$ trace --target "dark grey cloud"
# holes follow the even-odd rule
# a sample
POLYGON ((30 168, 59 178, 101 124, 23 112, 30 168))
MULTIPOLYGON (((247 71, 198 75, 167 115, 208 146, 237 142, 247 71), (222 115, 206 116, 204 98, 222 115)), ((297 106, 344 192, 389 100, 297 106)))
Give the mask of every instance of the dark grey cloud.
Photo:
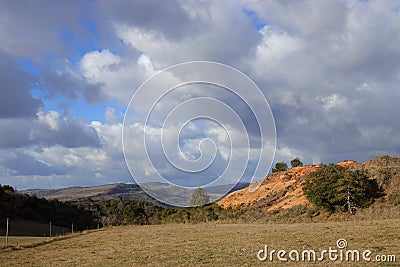
POLYGON ((400 111, 398 103, 399 98, 400 50, 395 44, 399 42, 400 30, 400 15, 394 3, 378 1, 363 2, 359 1, 320 1, 316 4, 305 0, 291 4, 285 1, 265 1, 250 4, 268 25, 264 34, 264 39, 257 48, 254 57, 249 59, 249 69, 269 100, 275 116, 278 136, 277 160, 289 160, 293 156, 301 156, 308 162, 334 162, 345 159, 367 160, 379 154, 398 154, 400 150, 399 144, 400 122, 397 115, 400 111))
POLYGON ((30 90, 34 84, 36 79, 31 75, 25 72, 21 71, 20 67, 15 60, 8 55, 0 51, 0 118, 34 117, 39 109, 43 105, 41 101, 32 97, 30 90))
MULTIPOLYGON (((238 2, 228 1, 213 1, 200 3, 195 2, 184 1, 177 6, 184 6, 185 10, 191 17, 191 22, 184 27, 190 27, 190 31, 181 38, 169 38, 158 33, 163 31, 159 26, 151 31, 147 30, 146 25, 141 23, 125 25, 117 25, 118 37, 135 49, 143 52, 151 58, 155 66, 159 68, 186 61, 201 60, 219 61, 220 62, 237 66, 243 58, 247 57, 253 50, 262 36, 245 13, 243 7, 238 2)), ((181 18, 175 18, 169 22, 168 25, 173 25, 174 21, 179 21, 181 18)))
POLYGON ((61 73, 56 73, 48 71, 43 74, 43 84, 42 82, 43 90, 48 94, 47 97, 50 98, 55 98, 61 96, 65 98, 70 99, 84 98, 87 103, 98 103, 105 100, 106 97, 102 94, 102 89, 103 85, 100 83, 89 83, 79 72, 73 73, 68 71, 61 73))
POLYGON ((2 167, 7 169, 7 174, 14 176, 22 176, 37 175, 42 176, 59 175, 63 175, 67 173, 64 167, 56 166, 52 166, 40 161, 20 150, 8 150, 7 153, 1 153, 0 158, 0 163, 2 167))
POLYGON ((65 116, 64 117, 53 111, 49 113, 40 112, 37 119, 0 119, 0 125, 1 129, 0 134, 0 147, 5 148, 16 148, 27 147, 36 145, 43 146, 51 146, 58 145, 71 148, 84 147, 97 147, 101 146, 99 138, 95 129, 81 122, 65 116))
MULTIPOLYGON (((33 105, 35 101, 41 104, 39 100, 33 100, 29 95, 29 90, 33 87, 41 91, 45 98, 53 99, 57 97, 63 97, 69 99, 75 99, 83 97, 88 103, 98 103, 104 99, 101 93, 101 84, 89 83, 75 68, 68 60, 78 60, 85 49, 92 49, 95 42, 99 45, 102 41, 102 36, 97 36, 95 28, 96 23, 91 17, 91 4, 87 1, 61 1, 57 3, 53 1, 20 1, 16 2, 3 0, 0 4, 0 38, 1 76, 1 86, 5 87, 11 84, 24 88, 25 102, 9 100, 9 105, 0 105, 0 117, 9 117, 5 112, 11 113, 15 109, 26 109, 32 117, 37 113, 27 109, 33 105), (34 74, 29 74, 18 71, 21 66, 10 66, 11 60, 22 59, 32 62, 32 69, 34 74), (14 75, 10 75, 11 70, 14 70, 14 75), (2 60, 6 56, 9 60, 2 60), (13 103, 14 107, 9 107, 13 103)), ((7 94, 2 90, 1 100, 6 101, 7 96, 22 93, 10 87, 7 94)))
POLYGON ((153 31, 168 39, 179 39, 191 33, 196 30, 197 26, 195 22, 191 17, 188 11, 184 9, 180 1, 176 0, 168 1, 160 1, 154 0, 144 1, 136 0, 132 1, 128 0, 113 2, 102 0, 96 6, 100 12, 96 15, 100 23, 107 17, 106 23, 119 23, 138 27, 142 28, 146 31, 153 31))
POLYGON ((0 1, 0 38, 2 41, 0 44, 0 49, 14 55, 31 58, 38 61, 46 57, 53 57, 53 59, 63 61, 62 57, 75 49, 74 45, 78 45, 84 44, 91 39, 92 34, 88 28, 84 26, 85 18, 90 15, 88 1, 52 1, 48 0, 40 1, 31 1, 24 0, 20 1, 0 1))

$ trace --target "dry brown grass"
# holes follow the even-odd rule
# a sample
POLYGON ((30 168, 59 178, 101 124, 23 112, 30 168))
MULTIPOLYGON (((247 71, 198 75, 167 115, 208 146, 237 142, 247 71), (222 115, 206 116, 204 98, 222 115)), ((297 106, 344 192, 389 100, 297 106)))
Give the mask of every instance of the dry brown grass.
MULTIPOLYGON (((400 220, 381 220, 373 221, 283 224, 218 224, 214 223, 191 225, 162 225, 114 227, 92 232, 34 247, 17 250, 0 252, 0 266, 7 266, 272 266, 267 262, 259 262, 256 256, 257 251, 267 245, 272 249, 298 250, 309 249, 321 250, 331 247, 335 248, 337 239, 344 238, 348 241, 349 249, 371 249, 374 253, 385 254, 396 254, 398 263, 400 259, 400 220)), ((352 266, 348 262, 340 264, 325 261, 314 265, 319 266, 352 266)), ((296 263, 292 262, 284 265, 297 266, 310 266, 310 263, 296 263)), ((279 266, 279 262, 275 259, 273 266, 279 266)), ((353 266, 362 266, 366 263, 358 263, 353 266)), ((374 266, 377 264, 370 264, 366 266, 374 266)))
MULTIPOLYGON (((45 242, 47 242, 52 239, 49 237, 41 237, 23 236, 10 236, 8 239, 8 247, 19 248, 26 246, 34 245, 39 244, 45 242)), ((5 249, 5 237, 2 237, 0 241, 0 249, 5 249)))

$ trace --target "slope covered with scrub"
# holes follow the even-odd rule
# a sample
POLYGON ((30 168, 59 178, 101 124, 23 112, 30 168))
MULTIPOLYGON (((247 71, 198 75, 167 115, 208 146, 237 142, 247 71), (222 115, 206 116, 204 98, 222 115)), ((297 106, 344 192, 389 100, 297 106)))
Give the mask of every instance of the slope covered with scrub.
MULTIPOLYGON (((224 208, 231 209, 253 208, 265 210, 269 212, 280 209, 289 209, 298 205, 311 206, 302 189, 305 180, 309 174, 316 171, 320 165, 306 165, 308 166, 295 167, 286 171, 271 173, 264 180, 256 182, 241 190, 232 193, 220 200, 217 204, 224 208)), ((400 157, 382 156, 369 161, 362 163, 350 160, 337 163, 339 165, 345 167, 364 170, 371 179, 376 179, 378 183, 385 191, 387 198, 392 198, 400 195, 400 157)))

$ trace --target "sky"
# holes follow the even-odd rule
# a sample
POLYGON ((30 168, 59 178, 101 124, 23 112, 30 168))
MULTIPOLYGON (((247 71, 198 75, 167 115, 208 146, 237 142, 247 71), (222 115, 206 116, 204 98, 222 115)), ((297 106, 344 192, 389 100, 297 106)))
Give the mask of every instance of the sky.
MULTIPOLYGON (((227 120, 225 127, 216 121, 202 118, 184 123, 179 116, 173 117, 165 127, 162 142, 172 144, 178 135, 179 152, 190 162, 210 153, 214 157, 211 166, 191 180, 190 186, 198 186, 197 179, 208 179, 222 174, 231 158, 248 164, 241 178, 239 168, 232 171, 232 181, 250 180, 258 159, 253 155, 260 147, 260 131, 251 108, 271 110, 276 128, 276 148, 272 164, 298 157, 306 164, 331 163, 349 159, 366 161, 380 155, 400 155, 400 1, 323 0, 319 1, 177 1, 105 1, 23 1, 0 1, 0 184, 10 184, 18 189, 39 188, 54 188, 133 182, 124 157, 122 139, 124 114, 133 95, 144 82, 169 66, 192 61, 213 61, 232 66, 252 79, 268 101, 268 106, 250 90, 245 95, 253 101, 250 107, 239 97, 217 86, 203 84, 179 87, 154 107, 157 114, 149 116, 151 124, 145 126, 140 118, 125 125, 129 135, 129 158, 136 178, 152 180, 155 171, 173 178, 178 184, 187 179, 188 174, 172 166, 160 147, 160 132, 169 111, 183 102, 201 115, 206 111, 218 116, 228 106, 239 114, 244 125, 227 120), (199 99, 196 103, 186 102, 192 98, 203 96, 225 102, 222 106, 205 105, 199 99), (144 129, 147 129, 146 154, 142 150, 144 129), (147 164, 148 154, 153 165, 147 164), (232 140, 237 142, 235 146, 229 145, 232 140)), ((151 88, 145 92, 153 95, 159 89, 151 88)))

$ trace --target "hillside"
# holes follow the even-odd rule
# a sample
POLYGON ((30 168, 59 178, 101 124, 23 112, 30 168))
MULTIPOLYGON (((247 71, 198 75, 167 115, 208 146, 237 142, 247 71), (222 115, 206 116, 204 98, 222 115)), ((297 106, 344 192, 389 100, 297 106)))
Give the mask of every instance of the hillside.
MULTIPOLYGON (((27 225, 32 225, 28 231, 33 234, 35 234, 34 228, 36 228, 37 224, 48 224, 52 222, 53 226, 58 226, 68 228, 74 223, 74 229, 83 229, 95 227, 97 224, 92 212, 67 202, 63 202, 56 200, 48 200, 34 196, 30 196, 26 194, 22 194, 15 192, 13 188, 7 185, 5 186, 0 186, 0 225, 4 230, 5 219, 8 218, 13 221, 13 229, 10 229, 11 233, 15 234, 20 231, 14 228, 15 224, 14 221, 32 221, 27 225)), ((19 227, 21 230, 23 227, 19 227)))
MULTIPOLYGON (((269 212, 280 209, 288 209, 294 206, 299 205, 310 206, 310 203, 303 193, 302 186, 307 176, 311 173, 317 170, 319 165, 307 165, 309 166, 297 167, 281 172, 277 172, 270 174, 263 180, 252 184, 248 187, 230 194, 220 200, 217 204, 224 208, 228 208, 239 209, 243 208, 262 209, 269 212), (258 188, 255 190, 249 190, 249 188, 258 188)), ((400 158, 387 156, 382 156, 366 162, 362 163, 350 160, 337 163, 338 165, 355 169, 361 169, 367 172, 371 179, 377 179, 378 183, 384 190, 388 198, 392 195, 400 193, 400 158)))
MULTIPOLYGON (((96 200, 103 200, 114 199, 120 196, 124 199, 127 199, 145 201, 161 204, 144 192, 141 187, 136 184, 113 184, 89 187, 74 187, 58 189, 37 189, 21 190, 20 193, 27 194, 32 196, 35 195, 40 198, 55 199, 62 201, 66 201, 81 200, 89 198, 96 200)), ((154 183, 147 183, 142 186, 160 195, 168 197, 173 202, 184 206, 188 204, 187 202, 190 198, 194 190, 189 190, 184 188, 180 188, 164 183, 152 182, 154 183)), ((210 197, 217 196, 219 192, 228 191, 233 185, 221 185, 205 188, 210 197)), ((231 192, 247 187, 249 183, 240 183, 232 187, 231 192)))
POLYGON ((101 200, 112 199, 120 196, 124 199, 128 199, 148 201, 155 201, 147 195, 138 185, 134 184, 107 184, 109 185, 104 185, 88 187, 74 187, 58 189, 35 189, 23 190, 19 192, 30 195, 35 195, 40 198, 53 199, 57 199, 61 201, 81 200, 82 199, 91 198, 94 200, 101 200))
MULTIPOLYGON (((42 237, 49 236, 49 224, 47 223, 45 224, 27 220, 10 220, 9 223, 10 224, 9 231, 9 236, 23 236, 42 237)), ((51 231, 53 236, 59 235, 63 235, 71 232, 71 228, 60 227, 53 225, 51 231)), ((6 232, 6 222, 0 220, 0 236, 5 236, 6 232)))
POLYGON ((124 199, 120 197, 104 200, 94 200, 89 198, 75 201, 61 201, 54 199, 37 198, 36 196, 31 196, 17 192, 9 185, 0 186, 0 234, 4 233, 8 220, 10 224, 10 235, 21 235, 40 236, 49 235, 49 226, 51 221, 52 227, 61 226, 54 229, 54 234, 65 232, 72 227, 78 231, 112 225, 132 225, 134 224, 143 225, 169 223, 201 223, 212 221, 233 219, 238 217, 239 213, 223 209, 214 203, 209 205, 182 209, 162 206, 154 203, 129 199, 124 199))
MULTIPOLYGON (((281 208, 287 209, 297 205, 310 206, 309 202, 302 192, 302 185, 305 179, 309 174, 317 169, 319 165, 308 165, 308 166, 292 168, 285 172, 278 172, 270 174, 263 180, 250 185, 245 183, 241 183, 235 186, 228 195, 216 203, 224 208, 261 208, 270 211, 277 210, 281 208), (249 188, 254 188, 258 186, 260 187, 253 192, 249 192, 249 188)), ((20 191, 29 195, 34 195, 48 199, 56 199, 64 201, 79 200, 90 198, 94 200, 102 200, 113 199, 120 196, 124 199, 128 199, 146 201, 157 203, 157 201, 150 197, 137 184, 111 184, 91 187, 75 187, 59 189, 34 189, 20 191)), ((362 169, 367 172, 371 179, 377 179, 379 185, 382 186, 388 196, 396 194, 400 194, 400 157, 382 156, 369 161, 362 163, 350 160, 339 162, 338 165, 344 166, 357 169, 362 169)), ((158 194, 168 195, 168 197, 176 203, 187 205, 186 201, 190 198, 192 191, 187 189, 174 187, 168 184, 158 183, 147 183, 145 188, 150 188, 158 194)), ((232 187, 230 185, 205 188, 210 197, 216 192, 220 192, 226 187, 232 187)))
POLYGON ((249 187, 243 189, 232 193, 228 195, 218 202, 216 203, 224 208, 231 208, 235 209, 240 208, 246 208, 252 206, 266 209, 269 211, 275 210, 281 208, 289 208, 296 205, 309 205, 309 202, 302 192, 302 188, 301 186, 306 176, 317 169, 318 165, 311 165, 313 166, 296 167, 284 172, 278 172, 268 175, 264 180, 257 182, 249 187), (249 188, 257 188, 255 191, 249 190, 249 188))

